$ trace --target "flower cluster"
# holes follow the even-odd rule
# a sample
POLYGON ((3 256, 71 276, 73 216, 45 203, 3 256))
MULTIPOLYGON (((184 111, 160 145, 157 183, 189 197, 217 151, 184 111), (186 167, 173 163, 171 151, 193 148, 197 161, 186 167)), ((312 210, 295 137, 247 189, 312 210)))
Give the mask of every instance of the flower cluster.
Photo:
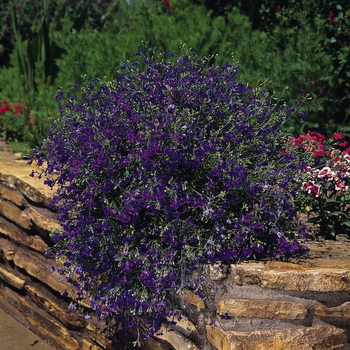
POLYGON ((331 11, 329 12, 327 17, 329 21, 332 25, 336 25, 338 22, 337 17, 336 19, 332 11, 331 11))
POLYGON ((344 133, 338 132, 333 134, 333 139, 329 141, 322 135, 316 132, 309 132, 307 134, 301 135, 293 140, 293 145, 300 147, 306 152, 311 155, 310 165, 305 167, 305 178, 302 184, 302 191, 306 196, 302 195, 301 205, 301 209, 309 214, 310 220, 318 225, 319 233, 317 234, 330 238, 334 237, 337 233, 350 233, 350 222, 349 218, 350 208, 350 195, 349 191, 350 175, 350 150, 348 141, 344 140, 344 133))
POLYGON ((57 257, 65 261, 59 272, 69 277, 72 272, 80 276, 76 282, 81 296, 85 296, 100 317, 118 313, 127 329, 137 328, 143 337, 154 334, 169 317, 174 319, 177 308, 173 298, 190 288, 203 297, 205 289, 203 268, 208 264, 221 262, 226 264, 271 257, 283 259, 303 251, 299 238, 305 233, 297 219, 294 201, 297 194, 304 164, 296 160, 296 152, 285 153, 286 142, 290 135, 281 130, 281 126, 292 110, 286 106, 276 106, 261 87, 250 88, 237 81, 238 65, 227 64, 221 68, 209 65, 207 59, 199 59, 191 51, 179 57, 146 49, 138 52, 135 62, 121 65, 120 75, 116 81, 89 80, 77 90, 83 93, 69 99, 61 91, 56 99, 65 101, 60 110, 60 118, 53 124, 48 136, 32 157, 40 165, 46 164, 45 171, 38 176, 46 176, 45 183, 55 189, 54 204, 58 210, 63 233, 53 233, 52 237, 57 249, 57 257))
POLYGON ((172 6, 170 2, 170 0, 162 0, 162 4, 168 9, 172 6))
POLYGON ((25 109, 24 103, 23 102, 17 103, 13 103, 9 102, 6 100, 0 100, 0 114, 5 114, 9 112, 11 112, 16 115, 21 114, 25 109))
POLYGON ((15 103, 10 102, 7 100, 0 100, 0 129, 1 135, 5 140, 9 140, 14 138, 18 138, 19 133, 22 128, 22 122, 26 113, 28 109, 23 102, 15 103))

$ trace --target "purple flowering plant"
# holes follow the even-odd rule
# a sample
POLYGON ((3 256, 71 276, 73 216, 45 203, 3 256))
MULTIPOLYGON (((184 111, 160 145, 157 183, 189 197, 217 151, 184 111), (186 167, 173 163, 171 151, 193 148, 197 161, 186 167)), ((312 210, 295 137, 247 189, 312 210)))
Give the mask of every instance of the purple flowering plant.
POLYGON ((51 234, 57 250, 57 259, 65 259, 59 271, 69 276, 73 273, 79 276, 74 283, 99 316, 120 315, 126 330, 137 330, 137 343, 157 332, 162 324, 173 324, 183 311, 175 302, 174 296, 180 296, 189 289, 205 297, 206 265, 214 263, 232 264, 243 261, 269 258, 284 259, 306 250, 301 243, 305 231, 298 221, 294 204, 305 164, 296 157, 296 153, 284 151, 290 134, 282 130, 283 123, 295 110, 273 100, 259 84, 252 88, 237 81, 238 65, 229 63, 220 68, 210 64, 207 58, 199 59, 194 53, 183 50, 181 56, 169 55, 147 48, 138 52, 134 62, 122 65, 118 79, 111 82, 87 79, 74 98, 68 98, 61 91, 56 98, 62 100, 59 119, 54 122, 47 137, 39 148, 35 150, 30 161, 45 167, 42 173, 32 175, 46 176, 45 183, 55 189, 53 204, 58 211, 63 231, 51 234))

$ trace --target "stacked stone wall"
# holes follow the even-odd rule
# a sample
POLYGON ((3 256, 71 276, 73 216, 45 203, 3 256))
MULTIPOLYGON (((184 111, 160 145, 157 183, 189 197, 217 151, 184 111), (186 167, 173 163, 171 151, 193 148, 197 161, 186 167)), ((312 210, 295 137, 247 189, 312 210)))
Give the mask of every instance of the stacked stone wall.
MULTIPOLYGON (((277 350, 296 349, 300 350, 349 349, 350 328, 350 243, 345 240, 329 243, 312 243, 310 256, 286 263, 272 261, 234 265, 225 270, 218 266, 209 267, 208 298, 204 301, 189 291, 183 301, 188 313, 188 318, 183 318, 175 327, 175 331, 169 332, 164 328, 162 333, 145 342, 144 350, 195 350, 199 349, 210 350, 241 350, 270 349, 277 350)), ((39 179, 28 177, 31 169, 23 160, 0 158, 0 307, 44 339, 54 348, 60 350, 113 350, 132 349, 130 335, 123 333, 115 320, 100 320, 94 315, 87 321, 84 315, 89 306, 82 301, 80 309, 68 313, 69 297, 75 297, 76 289, 51 268, 56 263, 54 254, 45 254, 52 245, 49 234, 52 229, 60 229, 56 214, 47 207, 53 193, 39 179)))

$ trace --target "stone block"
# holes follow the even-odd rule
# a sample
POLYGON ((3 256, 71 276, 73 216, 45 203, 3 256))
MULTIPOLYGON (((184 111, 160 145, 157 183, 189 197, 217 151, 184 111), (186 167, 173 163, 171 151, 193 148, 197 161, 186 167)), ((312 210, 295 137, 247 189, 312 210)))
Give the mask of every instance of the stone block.
POLYGON ((176 331, 177 330, 171 331, 167 330, 166 326, 162 326, 160 330, 154 336, 155 339, 159 339, 164 341, 170 344, 176 350, 199 350, 199 348, 191 341, 182 334, 181 333, 176 331))
POLYGON ((42 229, 47 232, 58 231, 62 231, 62 229, 58 221, 54 219, 48 217, 42 214, 32 206, 29 206, 28 216, 36 226, 42 229))
POLYGON ((0 266, 0 279, 1 279, 10 285, 20 290, 23 290, 24 288, 25 282, 26 281, 18 277, 12 273, 8 271, 4 268, 0 266))
POLYGON ((0 197, 15 204, 15 205, 19 207, 23 207, 24 206, 26 201, 24 199, 23 195, 17 193, 8 189, 4 188, 0 188, 0 197))
POLYGON ((263 263, 245 263, 237 266, 233 265, 231 266, 235 281, 239 285, 247 285, 251 284, 260 286, 266 288, 285 290, 323 292, 331 292, 350 291, 350 270, 347 268, 340 268, 336 265, 327 267, 307 267, 302 265, 281 263, 281 269, 276 262, 272 268, 263 263))
POLYGON ((27 297, 20 295, 11 289, 6 287, 0 289, 1 294, 5 300, 11 304, 22 313, 26 321, 26 325, 30 327, 36 333, 45 339, 49 338, 51 344, 56 348, 62 350, 78 350, 79 346, 77 340, 72 337, 66 328, 57 322, 55 322, 49 314, 39 308, 27 297))
POLYGON ((18 227, 5 220, 4 218, 0 217, 0 233, 6 236, 11 240, 18 244, 24 245, 36 251, 41 253, 45 253, 48 247, 48 245, 44 242, 42 238, 38 236, 33 236, 29 235, 18 227))
POLYGON ((100 329, 91 323, 89 322, 87 325, 86 329, 87 329, 90 339, 95 342, 99 345, 104 349, 105 349, 112 343, 100 329))
POLYGON ((199 308, 205 308, 205 303, 203 299, 202 299, 196 294, 193 291, 187 290, 185 295, 185 299, 188 303, 196 306, 199 308))
POLYGON ((96 345, 84 339, 82 339, 82 350, 105 350, 99 346, 96 345))
POLYGON ((18 186, 19 190, 23 193, 25 197, 34 202, 40 204, 48 205, 52 199, 54 191, 47 186, 43 184, 43 179, 39 180, 37 177, 31 178, 29 176, 18 180, 18 186))
POLYGON ((5 258, 6 258, 6 260, 10 261, 14 260, 15 254, 18 248, 18 246, 8 239, 7 239, 0 237, 0 250, 5 258))
POLYGON ((52 295, 50 299, 47 292, 46 294, 43 290, 38 290, 34 287, 26 284, 25 289, 27 293, 33 302, 46 311, 51 315, 60 321, 66 326, 70 329, 76 330, 80 330, 84 328, 86 324, 86 322, 83 316, 76 313, 68 312, 68 304, 65 308, 63 303, 62 307, 57 303, 52 300, 52 295))
POLYGON ((0 214, 9 220, 15 223, 24 229, 29 230, 32 228, 32 224, 26 212, 21 210, 17 206, 10 202, 5 201, 0 198, 0 214))
POLYGON ((302 304, 292 302, 267 300, 245 299, 231 299, 223 299, 218 302, 218 306, 217 313, 223 316, 223 315, 228 314, 229 316, 257 318, 278 319, 304 319, 307 315, 307 308, 302 304))
POLYGON ((319 302, 316 302, 314 311, 315 315, 319 316, 320 317, 332 317, 348 319, 350 318, 350 302, 346 302, 338 306, 334 307, 328 307, 319 302))
POLYGON ((210 326, 206 326, 207 337, 210 343, 218 350, 308 350, 330 350, 342 348, 347 341, 347 338, 344 330, 328 325, 316 325, 311 327, 298 327, 279 330, 258 330, 251 332, 245 332, 225 331, 218 326, 214 328, 210 326))
POLYGON ((47 328, 48 322, 44 323, 37 320, 29 316, 28 315, 27 319, 31 326, 36 326, 36 328, 40 329, 41 333, 50 335, 53 337, 67 349, 72 350, 78 350, 79 348, 79 344, 77 340, 71 336, 70 335, 69 333, 65 328, 51 320, 48 320, 50 324, 55 326, 56 328, 55 332, 49 331, 51 330, 47 328))
POLYGON ((23 269, 31 276, 37 279, 49 287, 58 292, 62 294, 66 292, 69 297, 76 298, 76 291, 74 287, 65 281, 65 278, 60 275, 52 273, 51 267, 54 262, 38 254, 27 252, 25 249, 19 248, 16 253, 14 258, 14 262, 16 266, 23 269))
POLYGON ((195 325, 185 317, 183 316, 181 319, 176 321, 176 325, 173 327, 177 330, 186 336, 189 336, 195 334, 197 335, 198 331, 195 325))
POLYGON ((0 183, 9 188, 16 190, 17 186, 16 187, 17 181, 17 177, 13 175, 3 172, 3 163, 2 166, 0 174, 0 183))

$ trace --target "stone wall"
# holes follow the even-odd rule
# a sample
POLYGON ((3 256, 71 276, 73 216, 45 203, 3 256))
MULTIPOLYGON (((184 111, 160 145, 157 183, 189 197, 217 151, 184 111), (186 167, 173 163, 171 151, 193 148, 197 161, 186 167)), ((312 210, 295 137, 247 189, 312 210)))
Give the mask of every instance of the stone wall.
MULTIPOLYGON (((188 350, 231 350, 268 349, 272 350, 350 349, 348 342, 350 338, 350 243, 346 240, 328 243, 312 243, 310 256, 286 263, 269 261, 231 266, 228 272, 216 266, 209 268, 210 274, 208 296, 205 302, 189 291, 184 303, 189 317, 180 321, 173 332, 164 332, 146 342, 142 349, 157 350, 188 350)), ((50 229, 59 227, 56 214, 48 209, 47 205, 52 195, 51 191, 37 179, 27 176, 32 169, 25 162, 0 151, 0 307, 47 341, 55 349, 111 350, 132 349, 130 335, 121 332, 115 320, 100 321, 95 315, 89 320, 85 320, 83 311, 68 312, 69 296, 75 296, 75 289, 51 269, 55 256, 45 257, 46 250, 51 244, 49 236, 50 229)), ((89 308, 83 302, 81 308, 89 308)))

